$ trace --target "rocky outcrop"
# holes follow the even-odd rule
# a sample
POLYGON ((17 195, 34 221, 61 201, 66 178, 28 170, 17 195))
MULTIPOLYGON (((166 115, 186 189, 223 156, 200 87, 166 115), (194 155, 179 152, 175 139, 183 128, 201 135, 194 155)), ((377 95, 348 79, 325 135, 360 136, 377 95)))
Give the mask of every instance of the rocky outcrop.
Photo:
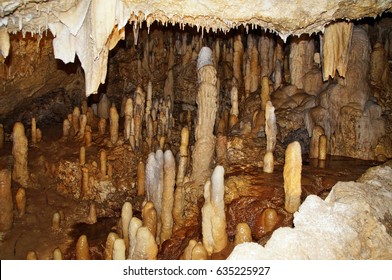
POLYGON ((308 196, 294 216, 294 228, 285 227, 277 229, 264 247, 255 243, 244 243, 236 246, 228 259, 356 259, 392 259, 392 229, 391 225, 392 217, 392 162, 391 161, 381 166, 370 168, 357 182, 338 182, 325 200, 313 195, 308 196))

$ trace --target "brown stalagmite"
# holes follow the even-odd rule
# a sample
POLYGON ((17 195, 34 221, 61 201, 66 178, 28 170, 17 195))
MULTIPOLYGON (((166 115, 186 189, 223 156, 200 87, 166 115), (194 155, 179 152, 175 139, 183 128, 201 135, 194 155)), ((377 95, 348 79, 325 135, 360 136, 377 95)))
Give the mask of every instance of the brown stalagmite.
POLYGON ((126 255, 128 254, 129 242, 129 225, 131 220, 133 216, 133 212, 132 205, 130 202, 125 202, 122 207, 121 217, 122 231, 122 236, 124 240, 125 244, 126 251, 126 255))
POLYGON ((79 118, 79 128, 78 139, 84 140, 86 130, 87 122, 87 116, 85 114, 81 114, 79 118))
POLYGON ((136 245, 136 237, 138 229, 143 226, 142 221, 136 217, 133 217, 130 222, 129 227, 129 248, 128 259, 132 259, 133 255, 136 245))
POLYGON ((192 251, 195 246, 197 243, 197 241, 193 239, 190 239, 187 246, 184 250, 181 256, 180 255, 180 260, 191 260, 192 258, 192 251))
POLYGON ((110 121, 110 140, 113 145, 114 145, 117 143, 118 139, 119 118, 119 117, 115 104, 112 104, 111 108, 110 109, 110 113, 109 117, 110 121))
POLYGON ((107 165, 107 177, 110 181, 112 179, 113 175, 113 165, 109 163, 107 165))
POLYGON ((85 129, 84 141, 85 143, 83 144, 87 147, 91 147, 92 143, 92 130, 90 126, 88 124, 85 129))
POLYGON ((278 217, 277 213, 275 209, 268 208, 264 210, 261 215, 261 225, 266 233, 274 230, 276 225, 278 221, 278 217))
POLYGON ((102 136, 105 134, 106 130, 106 119, 104 118, 100 118, 98 124, 98 133, 101 137, 102 136))
POLYGON ((37 143, 37 134, 36 119, 33 117, 31 120, 31 142, 33 145, 37 143))
POLYGON ((263 161, 263 171, 266 173, 273 173, 274 169, 274 157, 272 152, 268 151, 265 155, 263 161))
POLYGON ((319 126, 315 126, 312 131, 312 135, 310 145, 309 158, 319 158, 319 140, 320 136, 324 134, 324 130, 323 128, 319 126))
POLYGON ((79 157, 79 161, 80 165, 84 165, 85 163, 85 159, 86 155, 85 154, 86 150, 84 146, 81 146, 80 149, 79 157))
POLYGON ((27 255, 26 256, 26 260, 38 260, 38 257, 36 252, 34 251, 28 251, 27 255))
POLYGON ((231 91, 231 104, 232 106, 230 112, 229 126, 230 130, 237 122, 238 124, 238 117, 239 113, 238 104, 238 91, 237 87, 234 86, 231 91))
POLYGON ((269 80, 267 76, 263 76, 262 78, 261 85, 261 107, 263 111, 264 111, 266 107, 266 103, 270 100, 270 95, 269 80))
POLYGON ((68 138, 70 134, 71 124, 68 119, 64 119, 63 124, 63 139, 68 139, 68 138))
POLYGON ((56 248, 53 252, 53 260, 63 260, 63 255, 60 249, 58 248, 56 248))
POLYGON ((337 70, 341 77, 345 77, 349 58, 350 47, 353 28, 353 22, 339 21, 341 22, 334 22, 326 26, 323 36, 322 45, 321 47, 322 51, 323 80, 326 81, 330 77, 334 78, 337 70))
POLYGON ((18 214, 19 217, 21 217, 25 214, 26 210, 26 193, 25 188, 21 187, 17 190, 15 197, 15 201, 16 207, 18 214))
POLYGON ((143 161, 139 161, 138 165, 137 166, 137 195, 139 196, 143 196, 145 193, 145 166, 143 161))
POLYGON ((136 245, 133 254, 132 259, 139 260, 157 260, 158 248, 154 237, 147 227, 142 226, 137 230, 136 237, 136 245))
POLYGON ((208 258, 208 253, 204 246, 203 246, 202 242, 197 242, 197 244, 193 247, 191 255, 191 260, 207 260, 208 258))
POLYGON ((155 208, 153 203, 151 201, 147 201, 142 210, 143 226, 147 227, 153 236, 156 237, 157 235, 157 212, 155 208))
POLYGON ((37 143, 40 143, 42 139, 42 131, 38 128, 37 127, 36 132, 37 143))
POLYGON ((107 96, 106 94, 103 94, 98 104, 98 116, 101 118, 108 119, 109 117, 110 105, 110 101, 107 96))
POLYGON ((203 47, 199 53, 198 62, 198 74, 199 88, 196 102, 198 106, 197 115, 197 119, 195 131, 195 145, 192 157, 192 169, 191 179, 197 187, 203 185, 206 180, 210 176, 211 172, 210 166, 213 158, 215 147, 215 139, 213 133, 217 109, 217 85, 216 69, 212 64, 211 57, 212 51, 207 47, 203 47))
POLYGON ((74 109, 72 115, 72 128, 73 134, 71 135, 72 137, 76 135, 79 131, 79 125, 80 111, 79 107, 74 107, 74 109))
POLYGON ((4 143, 5 137, 3 124, 0 124, 0 150, 4 148, 4 143))
POLYGON ((104 254, 105 260, 112 260, 113 258, 113 249, 115 240, 119 238, 118 234, 113 232, 110 232, 107 237, 105 245, 105 249, 104 254))
POLYGON ((102 178, 102 179, 106 179, 105 178, 107 174, 107 156, 106 151, 105 149, 101 149, 99 154, 100 158, 100 170, 102 178))
POLYGON ((4 169, 0 171, 0 232, 5 232, 11 229, 13 224, 13 204, 11 188, 11 173, 8 169, 4 169))
POLYGON ((83 99, 81 103, 82 114, 87 114, 88 108, 88 104, 86 99, 83 99))
POLYGON ((61 218, 59 212, 55 212, 53 215, 52 220, 52 224, 51 229, 54 231, 58 231, 60 228, 61 218))
POLYGON ((95 224, 97 221, 97 213, 96 206, 95 202, 91 202, 89 206, 89 214, 87 219, 87 223, 90 224, 95 224))
POLYGON ((125 260, 126 258, 126 248, 125 240, 120 238, 118 238, 114 241, 113 250, 113 260, 125 260))
POLYGON ((82 179, 81 194, 80 196, 82 200, 87 200, 90 192, 89 187, 89 170, 87 167, 83 167, 81 168, 82 172, 82 179))
POLYGON ((89 260, 90 258, 89 248, 88 241, 86 235, 81 235, 78 240, 76 244, 76 260, 89 260))
POLYGON ((327 152, 327 138, 324 134, 320 136, 319 141, 319 160, 326 160, 327 152))
POLYGON ((214 171, 211 177, 211 181, 209 181, 205 184, 204 193, 205 202, 202 208, 202 225, 203 243, 209 255, 213 253, 219 252, 227 246, 228 240, 228 236, 226 230, 226 219, 224 207, 224 168, 221 166, 217 166, 214 171))
POLYGON ((251 230, 248 224, 246 223, 238 223, 236 229, 235 241, 234 244, 236 245, 247 242, 252 242, 251 230))
POLYGON ((173 228, 173 218, 172 214, 174 198, 174 194, 175 180, 176 172, 175 159, 171 151, 167 150, 164 154, 164 181, 162 199, 162 206, 161 221, 162 225, 160 235, 160 244, 171 237, 173 228))
POLYGON ((29 181, 29 174, 27 165, 28 163, 28 141, 25 132, 23 124, 19 122, 15 122, 13 129, 13 144, 12 153, 14 158, 14 162, 12 175, 12 179, 16 182, 22 186, 26 188, 29 181))
POLYGON ((301 147, 299 142, 295 141, 288 145, 285 154, 285 160, 283 177, 284 177, 285 203, 285 210, 290 213, 293 213, 297 211, 300 205, 301 201, 301 180, 302 164, 301 147))
POLYGON ((131 128, 131 123, 133 116, 133 102, 132 98, 127 98, 126 100, 124 112, 124 118, 125 116, 124 123, 124 136, 125 140, 128 140, 130 136, 131 128))

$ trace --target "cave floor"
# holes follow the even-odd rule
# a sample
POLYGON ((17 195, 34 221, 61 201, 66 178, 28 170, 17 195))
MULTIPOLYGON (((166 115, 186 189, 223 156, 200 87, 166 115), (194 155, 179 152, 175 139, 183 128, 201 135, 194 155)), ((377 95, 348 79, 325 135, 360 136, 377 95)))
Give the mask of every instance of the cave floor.
MULTIPOLYGON (((31 175, 32 187, 26 188, 26 214, 19 218, 15 209, 13 228, 0 236, 0 259, 16 260, 25 259, 28 251, 35 251, 39 259, 53 259, 53 250, 58 247, 63 253, 64 259, 75 259, 75 245, 79 235, 86 234, 89 244, 91 259, 103 259, 105 244, 108 233, 116 230, 121 211, 123 201, 130 200, 134 206, 134 215, 140 217, 142 197, 134 197, 135 190, 128 190, 128 197, 122 193, 122 202, 118 204, 102 203, 97 203, 98 222, 94 224, 88 224, 89 205, 92 201, 76 199, 74 195, 61 193, 57 189, 58 179, 53 174, 53 163, 66 159, 77 162, 79 158, 79 146, 71 141, 55 140, 60 138, 61 132, 53 129, 52 137, 44 138, 42 142, 33 147, 29 147, 29 167, 31 175), (59 212, 61 217, 60 230, 52 230, 52 217, 55 212, 59 212)), ((250 214, 272 206, 283 216, 278 226, 292 226, 292 215, 284 212, 283 169, 283 165, 276 165, 273 174, 263 173, 262 167, 236 164, 226 167, 225 182, 243 182, 240 187, 235 197, 226 204, 227 222, 227 229, 230 241, 229 247, 220 254, 213 255, 212 258, 217 259, 225 258, 232 251, 236 225, 244 220, 251 224, 255 223, 255 218, 249 218, 250 214)), ((302 181, 302 201, 311 193, 325 198, 334 184, 339 181, 350 181, 355 180, 367 169, 380 163, 341 157, 329 157, 322 167, 317 162, 307 160, 303 160, 302 181)), ((201 240, 200 221, 198 226, 177 230, 167 244, 163 244, 158 255, 158 259, 177 259, 190 239, 201 240)), ((12 167, 11 145, 9 142, 1 156, 1 166, 12 167)), ((253 240, 264 245, 272 233, 259 233, 252 230, 253 240)), ((91 147, 86 154, 98 154, 98 147, 91 147)), ((14 197, 19 186, 13 182, 12 191, 14 197)), ((136 174, 136 168, 132 167, 134 174, 128 181, 135 182, 136 174)), ((136 163, 140 156, 135 154, 133 159, 136 163)))

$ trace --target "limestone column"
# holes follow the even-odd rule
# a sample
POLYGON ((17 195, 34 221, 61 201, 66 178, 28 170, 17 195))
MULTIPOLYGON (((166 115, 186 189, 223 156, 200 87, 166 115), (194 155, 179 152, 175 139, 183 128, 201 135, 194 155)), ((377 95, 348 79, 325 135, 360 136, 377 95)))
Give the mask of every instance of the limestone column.
POLYGON ((198 106, 197 117, 195 132, 195 145, 192 157, 192 168, 191 180, 194 181, 196 186, 202 186, 211 173, 210 166, 212 162, 215 148, 215 138, 213 134, 217 109, 217 96, 218 94, 216 84, 217 84, 216 71, 212 62, 212 51, 207 47, 203 47, 200 51, 197 64, 198 70, 198 74, 199 88, 196 102, 198 106))

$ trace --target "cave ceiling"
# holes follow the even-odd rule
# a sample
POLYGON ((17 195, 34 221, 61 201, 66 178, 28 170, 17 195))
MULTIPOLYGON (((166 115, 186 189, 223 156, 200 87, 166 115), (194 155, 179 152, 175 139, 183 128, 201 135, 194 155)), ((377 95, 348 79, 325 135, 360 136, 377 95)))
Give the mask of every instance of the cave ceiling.
POLYGON ((376 17, 392 9, 392 0, 379 1, 371 0, 354 1, 332 0, 297 0, 288 2, 284 0, 241 1, 215 0, 198 0, 170 1, 153 0, 149 1, 131 0, 24 0, 11 1, 1 0, 0 5, 0 51, 5 58, 8 54, 10 45, 8 33, 21 31, 25 33, 42 33, 49 29, 55 37, 53 44, 55 57, 62 60, 66 63, 74 61, 77 55, 85 72, 86 84, 86 96, 96 92, 100 84, 105 82, 107 68, 108 52, 125 36, 124 27, 128 22, 133 24, 136 38, 140 24, 146 22, 148 28, 155 21, 165 24, 174 24, 196 26, 200 32, 208 32, 225 31, 242 26, 246 28, 261 27, 277 33, 284 39, 291 35, 310 34, 324 31, 325 26, 336 20, 354 20, 366 17, 376 17))

